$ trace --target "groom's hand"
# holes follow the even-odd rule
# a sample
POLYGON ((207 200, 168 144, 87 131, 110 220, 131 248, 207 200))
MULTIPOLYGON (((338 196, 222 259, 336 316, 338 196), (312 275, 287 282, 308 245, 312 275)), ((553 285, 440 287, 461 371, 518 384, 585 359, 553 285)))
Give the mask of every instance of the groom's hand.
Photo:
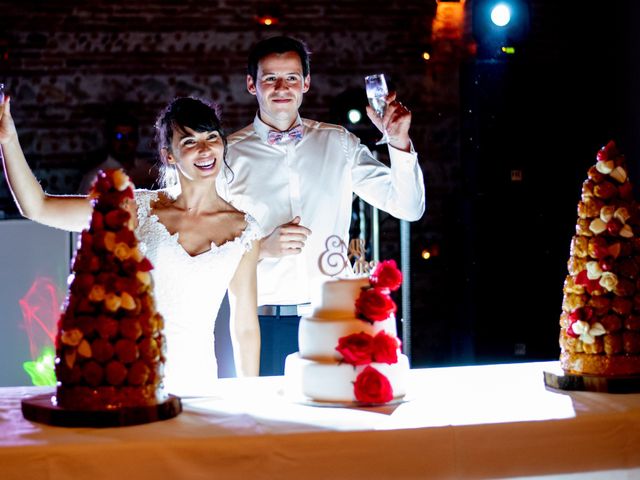
POLYGON ((384 116, 381 119, 374 110, 369 106, 366 107, 367 115, 377 128, 382 132, 386 130, 388 138, 388 144, 397 149, 408 152, 411 150, 411 146, 409 134, 409 130, 411 123, 411 112, 400 102, 396 101, 396 92, 391 92, 385 99, 387 106, 384 116))
POLYGON ((297 215, 293 220, 277 227, 273 230, 271 234, 261 240, 260 247, 260 258, 273 257, 279 257, 299 254, 305 246, 306 239, 311 233, 309 228, 300 225, 301 218, 297 215))

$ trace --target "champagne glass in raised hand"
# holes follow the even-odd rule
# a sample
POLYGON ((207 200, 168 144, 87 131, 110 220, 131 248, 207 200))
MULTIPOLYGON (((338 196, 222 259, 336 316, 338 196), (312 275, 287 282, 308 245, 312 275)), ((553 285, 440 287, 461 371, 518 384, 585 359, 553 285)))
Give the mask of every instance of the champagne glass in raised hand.
MULTIPOLYGON (((365 77, 366 92, 369 104, 382 120, 387 106, 386 102, 386 98, 389 94, 384 74, 374 74, 365 77)), ((388 136, 386 130, 383 125, 383 137, 375 144, 378 145, 384 144, 388 142, 388 136)))

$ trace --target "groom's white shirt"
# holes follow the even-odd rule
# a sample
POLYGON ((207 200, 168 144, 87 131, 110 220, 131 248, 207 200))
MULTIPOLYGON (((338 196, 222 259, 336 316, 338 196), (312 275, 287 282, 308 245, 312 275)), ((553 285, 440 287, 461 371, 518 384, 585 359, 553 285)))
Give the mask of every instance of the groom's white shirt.
POLYGON ((425 211, 425 189, 423 175, 412 147, 410 154, 389 146, 390 168, 378 161, 356 136, 339 126, 298 118, 305 130, 301 142, 270 146, 267 142, 269 127, 256 116, 253 123, 229 137, 229 164, 233 173, 218 176, 218 192, 237 208, 251 214, 258 222, 267 236, 275 228, 300 215, 302 224, 312 231, 301 254, 276 258, 265 258, 258 264, 258 305, 282 305, 308 303, 319 282, 327 280, 318 267, 319 256, 327 249, 326 242, 331 235, 338 235, 347 245, 354 193, 372 205, 397 217, 411 221, 419 219, 425 211))

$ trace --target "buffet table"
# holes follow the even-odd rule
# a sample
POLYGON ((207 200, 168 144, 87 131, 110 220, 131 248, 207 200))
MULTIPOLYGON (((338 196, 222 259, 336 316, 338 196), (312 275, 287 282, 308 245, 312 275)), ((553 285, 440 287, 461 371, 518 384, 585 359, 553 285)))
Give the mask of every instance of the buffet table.
POLYGON ((310 406, 285 397, 282 390, 283 377, 220 380, 220 396, 183 399, 184 411, 177 418, 145 425, 102 429, 54 427, 23 420, 19 401, 27 395, 52 391, 38 387, 0 388, 0 480, 27 479, 236 479, 333 479, 506 478, 564 475, 561 478, 640 478, 640 394, 616 394, 556 391, 544 387, 543 370, 558 369, 557 362, 533 363, 411 370, 411 387, 405 402, 393 406, 370 408, 339 408, 310 406))

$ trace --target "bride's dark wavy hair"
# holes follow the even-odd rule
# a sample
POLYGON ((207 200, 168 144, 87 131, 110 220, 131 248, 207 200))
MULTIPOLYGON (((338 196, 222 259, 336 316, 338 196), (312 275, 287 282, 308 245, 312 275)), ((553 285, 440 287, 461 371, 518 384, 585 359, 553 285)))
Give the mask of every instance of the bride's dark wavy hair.
POLYGON ((228 147, 227 136, 222 127, 219 117, 217 105, 195 97, 177 97, 162 110, 156 121, 155 126, 156 133, 155 137, 161 164, 159 181, 161 187, 171 187, 176 178, 174 166, 167 164, 162 154, 163 148, 172 153, 173 130, 185 132, 186 127, 198 132, 218 131, 224 144, 223 164, 229 170, 233 179, 233 172, 226 161, 228 147))

